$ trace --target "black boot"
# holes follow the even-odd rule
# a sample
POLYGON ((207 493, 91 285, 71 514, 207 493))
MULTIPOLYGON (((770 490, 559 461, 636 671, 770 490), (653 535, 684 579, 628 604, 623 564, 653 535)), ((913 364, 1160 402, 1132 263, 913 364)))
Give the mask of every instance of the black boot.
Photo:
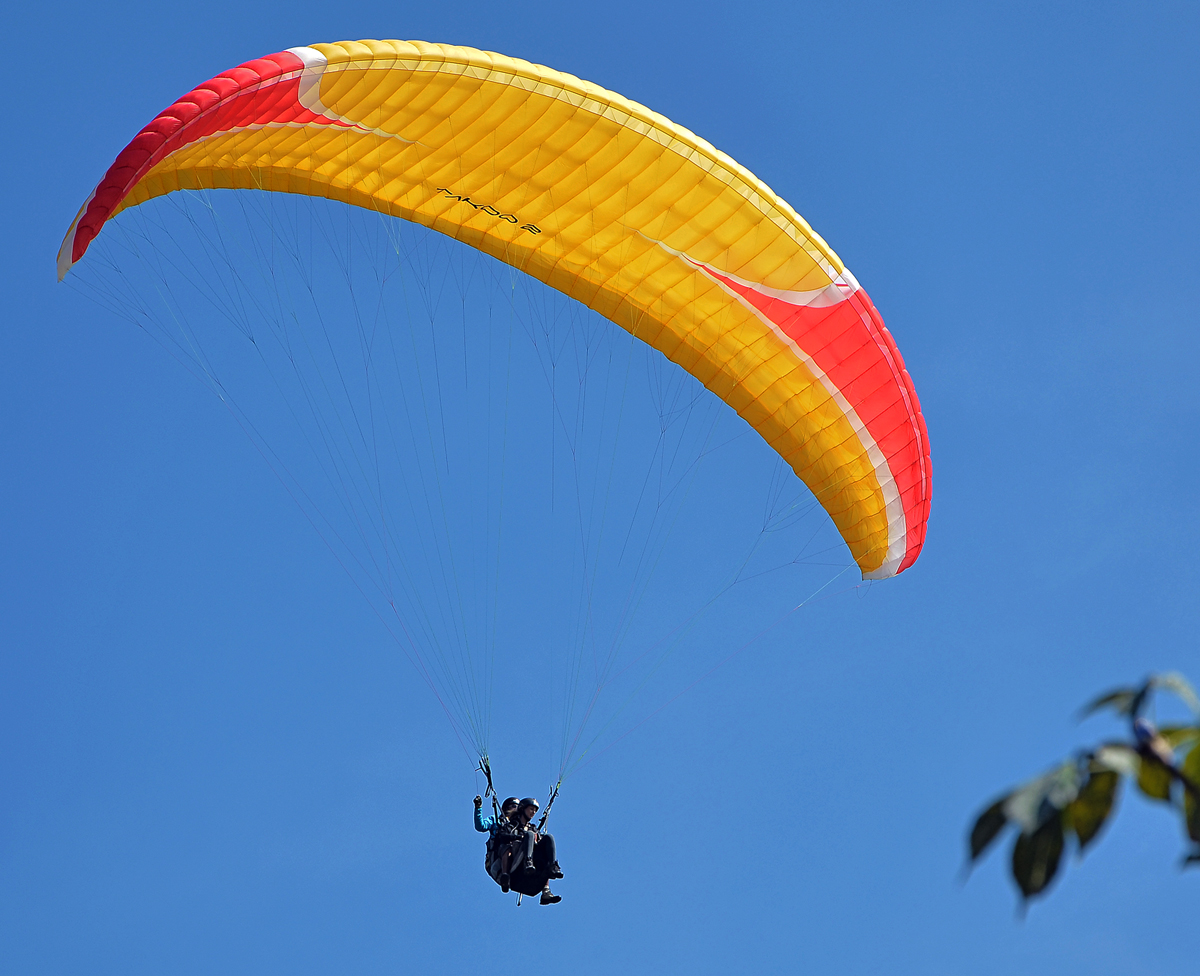
POLYGON ((510 876, 506 873, 501 873, 499 877, 499 882, 502 892, 508 893, 510 889, 510 876))
POLYGON ((564 878, 564 874, 562 873, 558 862, 554 862, 550 867, 548 876, 551 880, 564 878))
POLYGON ((544 905, 557 904, 562 900, 561 896, 553 894, 548 887, 542 891, 539 904, 544 905))

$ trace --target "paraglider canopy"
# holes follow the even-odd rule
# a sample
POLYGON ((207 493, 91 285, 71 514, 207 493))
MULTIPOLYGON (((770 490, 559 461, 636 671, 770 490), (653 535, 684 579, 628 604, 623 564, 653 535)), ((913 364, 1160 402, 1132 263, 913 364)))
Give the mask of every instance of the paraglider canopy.
POLYGON ((191 91, 146 126, 113 163, 70 227, 58 256, 59 277, 65 276, 114 214, 179 189, 244 188, 320 196, 414 221, 496 257, 594 309, 682 366, 740 414, 802 479, 832 518, 865 579, 889 578, 911 566, 922 550, 931 497, 929 446, 919 402, 897 347, 865 291, 832 250, 791 207, 750 172, 686 129, 608 90, 543 66, 469 48, 404 41, 358 41, 293 48, 234 68, 191 91))

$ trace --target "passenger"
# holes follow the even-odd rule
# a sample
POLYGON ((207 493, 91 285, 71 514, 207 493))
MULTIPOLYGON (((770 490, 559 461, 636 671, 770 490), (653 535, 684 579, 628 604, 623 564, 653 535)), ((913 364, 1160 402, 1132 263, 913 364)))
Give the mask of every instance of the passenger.
POLYGON ((562 897, 550 891, 549 880, 563 878, 557 859, 554 837, 549 834, 540 834, 531 823, 540 806, 535 798, 527 798, 520 801, 512 797, 505 799, 498 816, 484 816, 482 812, 482 796, 475 796, 475 830, 489 833, 484 867, 505 893, 514 890, 526 895, 540 894, 540 903, 546 905, 559 903, 562 897))
POLYGON ((489 833, 485 856, 485 870, 501 887, 506 893, 509 889, 509 876, 516 845, 523 839, 517 823, 518 801, 516 797, 509 797, 502 802, 500 815, 485 817, 482 813, 482 797, 478 795, 474 799, 474 822, 476 831, 489 833))

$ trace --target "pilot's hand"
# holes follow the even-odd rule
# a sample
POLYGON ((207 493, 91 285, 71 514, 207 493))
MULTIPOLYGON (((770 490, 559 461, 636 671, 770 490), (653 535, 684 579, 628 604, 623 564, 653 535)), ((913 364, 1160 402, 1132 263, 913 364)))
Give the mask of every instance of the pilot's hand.
POLYGON ((479 794, 474 797, 474 805, 477 809, 482 806, 482 798, 479 794))

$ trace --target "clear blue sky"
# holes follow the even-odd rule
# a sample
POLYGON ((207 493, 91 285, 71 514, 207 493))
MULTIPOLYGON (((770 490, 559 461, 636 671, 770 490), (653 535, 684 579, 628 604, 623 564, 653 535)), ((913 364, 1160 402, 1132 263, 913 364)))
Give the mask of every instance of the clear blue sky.
POLYGON ((517 973, 550 966, 564 973, 1192 973, 1200 872, 1179 873, 1179 821, 1129 795, 1111 831, 1021 923, 1000 855, 959 885, 965 826, 993 794, 1116 728, 1070 716, 1095 691, 1170 667, 1199 678, 1197 583, 1200 387, 1197 7, 1190 4, 603 4, 274 4, 218 1, 199 6, 61 3, 5 11, 10 50, 0 382, 0 956, 11 973, 517 973), (568 876, 558 908, 515 907, 484 878, 469 805, 478 783, 432 699, 229 416, 142 336, 55 283, 54 253, 79 204, 136 130, 180 94, 231 65, 294 45, 361 37, 398 37, 474 45, 567 70, 655 108, 735 157, 791 202, 834 247, 869 291, 903 350, 929 420, 935 497, 925 554, 902 578, 805 610, 680 698, 573 778, 554 819, 568 876), (712 858, 739 842, 732 864, 712 858))

